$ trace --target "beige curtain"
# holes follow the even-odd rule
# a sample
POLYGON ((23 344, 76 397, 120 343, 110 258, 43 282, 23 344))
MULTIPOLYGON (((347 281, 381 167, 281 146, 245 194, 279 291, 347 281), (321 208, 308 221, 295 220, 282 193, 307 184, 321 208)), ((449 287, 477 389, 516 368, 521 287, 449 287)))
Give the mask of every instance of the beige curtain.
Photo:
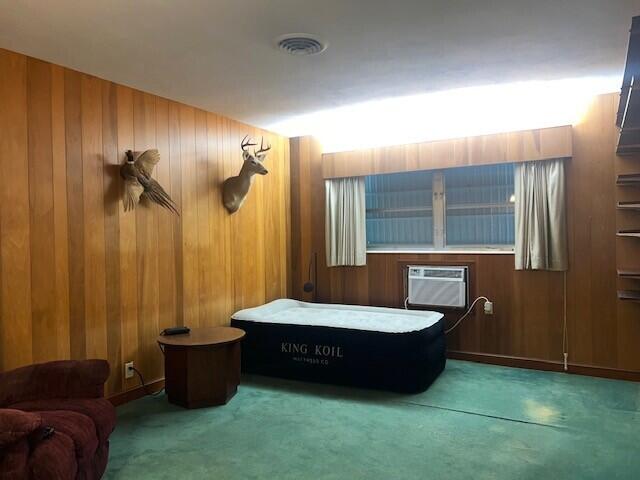
POLYGON ((565 171, 563 159, 528 162, 515 165, 515 269, 520 270, 548 270, 565 271, 568 267, 565 186, 565 171))
POLYGON ((326 221, 325 227, 327 264, 329 267, 336 266, 360 266, 366 264, 366 225, 365 186, 364 177, 343 178, 329 179, 325 181, 326 221))

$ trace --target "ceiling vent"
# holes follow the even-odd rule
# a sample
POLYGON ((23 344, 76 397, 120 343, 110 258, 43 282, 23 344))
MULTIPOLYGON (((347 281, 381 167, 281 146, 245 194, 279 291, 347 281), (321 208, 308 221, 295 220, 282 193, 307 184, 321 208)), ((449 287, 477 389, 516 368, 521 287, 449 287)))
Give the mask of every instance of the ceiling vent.
POLYGON ((327 44, 314 35, 299 33, 293 33, 278 37, 276 40, 276 45, 280 50, 290 54, 303 56, 314 55, 322 52, 327 48, 327 44))

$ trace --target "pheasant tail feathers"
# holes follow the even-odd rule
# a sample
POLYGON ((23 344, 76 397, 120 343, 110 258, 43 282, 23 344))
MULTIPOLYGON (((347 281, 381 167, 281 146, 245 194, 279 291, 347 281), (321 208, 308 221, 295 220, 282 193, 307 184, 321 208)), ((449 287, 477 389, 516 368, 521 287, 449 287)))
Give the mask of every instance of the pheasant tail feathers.
POLYGON ((180 214, 175 203, 169 195, 157 181, 152 178, 149 178, 142 195, 151 201, 169 210, 179 216, 180 214))

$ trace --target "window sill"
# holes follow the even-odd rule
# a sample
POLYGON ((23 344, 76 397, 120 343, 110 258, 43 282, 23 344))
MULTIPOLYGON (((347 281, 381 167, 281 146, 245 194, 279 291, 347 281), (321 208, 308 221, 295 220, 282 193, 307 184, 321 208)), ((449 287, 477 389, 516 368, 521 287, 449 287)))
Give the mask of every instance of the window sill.
POLYGON ((514 249, 509 249, 488 248, 484 249, 480 248, 472 249, 474 248, 448 249, 441 250, 435 249, 367 249, 366 253, 369 254, 449 254, 453 255, 462 254, 487 254, 514 255, 514 249))

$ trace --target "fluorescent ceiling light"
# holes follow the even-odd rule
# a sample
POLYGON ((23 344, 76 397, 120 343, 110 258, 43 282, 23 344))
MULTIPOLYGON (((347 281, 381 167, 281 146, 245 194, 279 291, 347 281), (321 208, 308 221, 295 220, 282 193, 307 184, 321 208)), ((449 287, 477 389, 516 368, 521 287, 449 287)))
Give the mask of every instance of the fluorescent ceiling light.
POLYGON ((270 125, 269 129, 290 137, 312 135, 320 139, 325 152, 333 152, 504 132, 572 124, 577 123, 595 95, 617 91, 621 84, 621 76, 605 77, 588 77, 549 81, 524 82, 458 89, 418 95, 390 98, 351 105, 298 116, 270 125))

